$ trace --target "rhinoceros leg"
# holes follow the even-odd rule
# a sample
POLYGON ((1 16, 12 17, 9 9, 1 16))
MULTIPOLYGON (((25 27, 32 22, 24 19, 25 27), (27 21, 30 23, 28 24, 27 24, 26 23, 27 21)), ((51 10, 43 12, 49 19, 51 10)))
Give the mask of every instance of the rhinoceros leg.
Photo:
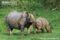
POLYGON ((8 28, 9 35, 12 35, 12 32, 13 28, 8 28))
POLYGON ((50 26, 48 24, 45 28, 47 32, 52 32, 50 26))
POLYGON ((9 24, 8 27, 9 34, 12 35, 13 26, 9 24))
POLYGON ((41 31, 44 32, 44 28, 41 28, 41 31))
POLYGON ((32 25, 30 25, 27 27, 28 33, 29 35, 32 25))
POLYGON ((25 26, 21 25, 21 34, 24 34, 24 27, 25 26))
POLYGON ((38 31, 38 27, 37 27, 36 23, 34 23, 33 28, 34 29, 34 33, 36 33, 38 31))

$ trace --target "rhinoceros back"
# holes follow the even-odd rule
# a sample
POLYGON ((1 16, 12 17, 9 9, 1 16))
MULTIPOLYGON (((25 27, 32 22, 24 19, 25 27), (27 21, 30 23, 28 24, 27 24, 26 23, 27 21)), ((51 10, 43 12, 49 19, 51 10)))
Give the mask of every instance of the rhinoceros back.
POLYGON ((21 17, 22 13, 18 13, 17 11, 13 11, 12 13, 11 11, 9 15, 8 13, 8 19, 14 19, 16 21, 21 17))
POLYGON ((17 23, 19 18, 21 18, 22 14, 21 12, 14 11, 12 12, 11 12, 7 15, 6 20, 7 23, 13 26, 18 26, 18 24, 17 23))

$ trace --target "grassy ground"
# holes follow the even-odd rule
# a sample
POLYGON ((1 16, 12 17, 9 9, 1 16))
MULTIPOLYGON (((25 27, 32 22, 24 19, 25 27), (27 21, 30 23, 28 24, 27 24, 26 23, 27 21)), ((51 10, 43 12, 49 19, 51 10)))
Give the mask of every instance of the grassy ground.
MULTIPOLYGON (((4 9, 0 9, 0 40, 60 40, 60 12, 58 11, 51 11, 41 10, 37 10, 36 13, 36 17, 40 16, 44 17, 48 18, 47 19, 51 24, 53 28, 52 32, 53 31, 52 33, 42 33, 36 34, 30 33, 32 34, 21 36, 23 35, 21 35, 19 30, 15 30, 13 31, 13 35, 11 36, 10 37, 6 31, 6 26, 4 22, 4 18, 9 12, 10 11, 12 10, 9 8, 6 9, 5 7, 4 9)), ((26 29, 25 34, 27 31, 26 29)))

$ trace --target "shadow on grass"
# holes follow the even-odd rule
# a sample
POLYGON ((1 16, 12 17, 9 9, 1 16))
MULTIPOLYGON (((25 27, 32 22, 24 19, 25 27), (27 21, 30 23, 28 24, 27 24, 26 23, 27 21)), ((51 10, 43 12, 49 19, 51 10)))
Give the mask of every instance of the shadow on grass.
MULTIPOLYGON (((20 34, 22 33, 14 33, 11 35, 16 36, 22 36, 20 35, 28 36, 38 34, 43 34, 48 32, 35 32, 37 33, 32 32, 31 33, 27 34, 29 33, 20 34)), ((1 33, 4 35, 9 36, 11 34, 7 33, 1 33)))
POLYGON ((29 33, 23 34, 26 36, 38 34, 42 34, 47 33, 48 35, 48 32, 33 32, 32 30, 32 32, 28 34, 29 33))
MULTIPOLYGON (((9 36, 11 34, 7 33, 3 33, 1 34, 9 36)), ((13 33, 12 35, 13 35, 17 36, 21 34, 17 33, 13 33)))

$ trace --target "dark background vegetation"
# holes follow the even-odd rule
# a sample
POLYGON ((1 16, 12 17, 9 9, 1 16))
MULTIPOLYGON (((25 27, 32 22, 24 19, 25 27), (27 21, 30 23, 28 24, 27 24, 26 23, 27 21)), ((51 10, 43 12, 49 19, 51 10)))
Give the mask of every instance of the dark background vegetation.
POLYGON ((5 8, 6 6, 14 8, 17 7, 18 9, 25 10, 33 11, 38 9, 39 11, 40 8, 47 9, 51 9, 49 10, 56 9, 60 9, 60 0, 0 0, 0 8, 4 6, 5 8), (11 3, 4 5, 6 4, 2 5, 2 1, 6 1, 11 2, 11 3))

